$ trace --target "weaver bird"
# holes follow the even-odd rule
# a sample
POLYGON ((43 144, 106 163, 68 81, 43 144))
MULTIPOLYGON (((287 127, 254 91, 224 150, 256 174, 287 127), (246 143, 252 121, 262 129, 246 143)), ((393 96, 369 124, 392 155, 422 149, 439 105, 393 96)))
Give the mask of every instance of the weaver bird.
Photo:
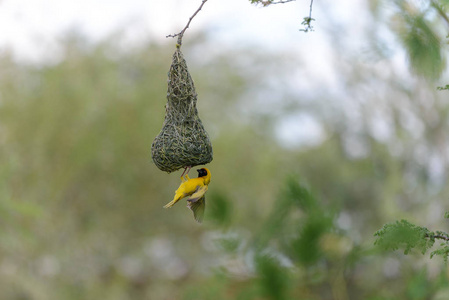
POLYGON ((178 189, 176 190, 175 195, 173 200, 164 206, 164 208, 170 208, 180 200, 188 196, 187 203, 188 201, 187 207, 193 211, 194 217, 197 222, 201 223, 204 215, 205 205, 205 194, 208 189, 208 184, 210 183, 211 175, 210 171, 206 168, 197 169, 198 173, 198 178, 191 178, 186 174, 181 175, 181 183, 178 189))

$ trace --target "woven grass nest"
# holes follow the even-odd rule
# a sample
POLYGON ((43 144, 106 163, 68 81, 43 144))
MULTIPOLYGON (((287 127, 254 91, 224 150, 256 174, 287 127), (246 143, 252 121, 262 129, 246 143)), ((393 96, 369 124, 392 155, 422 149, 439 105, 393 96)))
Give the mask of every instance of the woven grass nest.
POLYGON ((168 87, 165 119, 161 131, 152 143, 152 158, 157 167, 161 170, 169 173, 188 166, 204 165, 212 161, 213 157, 212 145, 199 117, 196 106, 197 98, 193 81, 188 71, 186 62, 179 48, 173 54, 173 60, 168 75, 168 87))

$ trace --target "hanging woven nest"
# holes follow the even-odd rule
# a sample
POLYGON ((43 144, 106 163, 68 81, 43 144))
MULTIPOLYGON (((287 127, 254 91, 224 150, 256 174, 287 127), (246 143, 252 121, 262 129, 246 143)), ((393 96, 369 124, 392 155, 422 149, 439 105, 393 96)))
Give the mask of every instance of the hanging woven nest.
POLYGON ((169 173, 190 166, 203 165, 211 162, 213 158, 212 145, 199 117, 196 106, 197 98, 193 81, 188 71, 186 62, 178 46, 173 56, 173 60, 168 75, 168 88, 165 120, 161 131, 152 143, 152 158, 157 167, 161 170, 169 173))

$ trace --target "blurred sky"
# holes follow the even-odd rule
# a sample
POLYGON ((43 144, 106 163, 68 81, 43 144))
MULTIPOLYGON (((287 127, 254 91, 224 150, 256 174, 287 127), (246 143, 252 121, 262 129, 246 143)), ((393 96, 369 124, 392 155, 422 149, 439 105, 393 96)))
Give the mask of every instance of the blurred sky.
MULTIPOLYGON (((340 28, 339 39, 345 42, 349 51, 364 51, 363 28, 371 18, 366 5, 367 1, 347 0, 336 1, 332 0, 315 1, 312 16, 316 21, 312 23, 316 31, 307 33, 300 32, 302 19, 309 15, 310 0, 303 0, 266 7, 251 5, 249 0, 209 0, 192 22, 184 38, 184 43, 193 32, 207 32, 208 39, 221 51, 238 47, 256 47, 260 50, 273 51, 280 53, 294 53, 303 58, 304 66, 307 70, 307 79, 299 72, 291 88, 303 92, 305 86, 309 89, 325 87, 339 92, 338 75, 332 67, 331 61, 334 57, 332 41, 329 37, 329 28, 340 28)), ((145 43, 149 40, 171 43, 176 43, 173 39, 166 39, 166 35, 178 32, 184 27, 189 18, 201 3, 201 0, 14 0, 0 0, 0 52, 9 51, 16 60, 35 63, 56 62, 63 58, 59 43, 66 32, 75 31, 81 33, 92 41, 99 41, 121 31, 123 38, 120 45, 126 48, 145 43)), ((285 142, 291 141, 310 140, 320 136, 320 127, 310 118, 293 116, 297 126, 292 126, 292 122, 286 121, 279 125, 279 138, 285 142), (309 130, 302 130, 305 126, 309 130), (301 137, 301 133, 308 136, 301 137)))
MULTIPOLYGON (((119 30, 125 33, 130 42, 138 42, 147 38, 165 40, 166 35, 180 31, 201 2, 199 0, 79 0, 0 0, 0 49, 10 48, 19 59, 38 60, 49 54, 49 49, 55 50, 57 41, 66 31, 73 30, 81 32, 93 40, 100 40, 119 30)), ((345 32, 353 37, 359 26, 365 19, 361 17, 360 1, 352 0, 340 0, 337 5, 331 3, 335 1, 315 1, 313 15, 319 22, 313 22, 316 30, 313 34, 304 34, 299 31, 303 17, 308 16, 310 0, 299 0, 291 3, 274 5, 266 8, 252 5, 248 0, 209 0, 191 24, 189 31, 209 30, 217 41, 232 46, 240 44, 253 44, 260 47, 275 48, 295 47, 314 48, 315 56, 320 56, 321 51, 326 51, 326 47, 314 47, 319 43, 324 43, 321 27, 326 25, 320 13, 323 7, 335 14, 339 23, 351 22, 352 32, 345 32), (352 19, 353 11, 359 11, 358 18, 352 19)))

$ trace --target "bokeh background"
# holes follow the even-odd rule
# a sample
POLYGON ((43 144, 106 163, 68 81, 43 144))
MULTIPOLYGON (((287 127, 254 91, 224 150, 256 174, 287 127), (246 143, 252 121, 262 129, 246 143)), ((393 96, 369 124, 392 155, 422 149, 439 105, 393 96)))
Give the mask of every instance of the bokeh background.
POLYGON ((449 83, 446 61, 448 23, 425 1, 315 0, 312 12, 314 31, 305 33, 301 21, 309 14, 309 2, 304 0, 262 7, 245 0, 208 1, 186 31, 182 48, 197 89, 199 114, 214 144, 214 161, 207 166, 213 175, 207 196, 206 220, 199 226, 182 201, 169 211, 161 207, 172 199, 181 172, 165 174, 152 163, 150 147, 164 120, 168 71, 176 42, 164 36, 180 31, 201 1, 100 1, 0 0, 0 217, 0 299, 83 299, 240 299, 369 299, 449 299, 448 267, 443 260, 418 253, 384 252, 374 247, 374 232, 384 224, 402 218, 434 230, 448 230, 443 213, 449 209, 447 180, 449 91, 436 89, 449 83))

